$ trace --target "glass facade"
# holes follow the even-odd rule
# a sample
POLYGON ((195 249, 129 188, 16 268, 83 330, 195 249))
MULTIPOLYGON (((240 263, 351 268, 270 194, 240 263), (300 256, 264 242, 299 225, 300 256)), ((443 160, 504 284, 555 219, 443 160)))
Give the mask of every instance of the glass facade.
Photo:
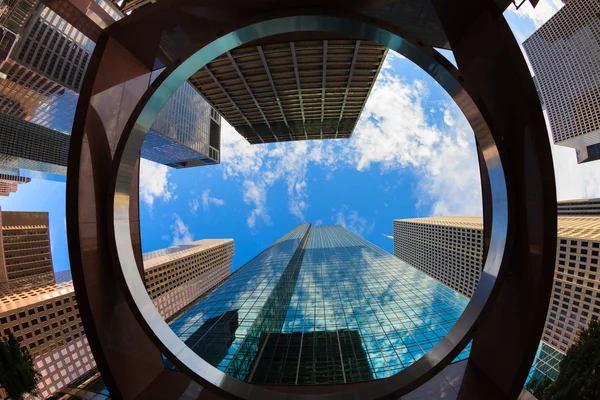
POLYGON ((547 377, 554 381, 556 380, 559 374, 559 365, 565 355, 547 344, 541 341, 535 357, 535 359, 530 371, 527 379, 528 383, 531 379, 535 379, 539 381, 543 381, 547 377))
MULTIPOLYGON (((430 277, 360 237, 339 226, 316 226, 304 223, 288 233, 233 274, 228 280, 200 300, 171 324, 172 329, 189 347, 211 364, 230 375, 247 382, 277 384, 297 384, 301 385, 358 382, 388 377, 400 371, 430 350, 453 325, 466 306, 467 299, 430 277)), ((468 358, 468 348, 458 358, 468 358)))
MULTIPOLYGON (((79 92, 95 43, 62 18, 45 6, 38 0, 18 0, 0 5, 0 45, 0 116, 23 122, 6 123, 2 119, 3 133, 11 138, 8 147, 0 146, 0 167, 16 169, 23 169, 22 174, 35 178, 62 180, 66 172, 66 157, 69 145, 69 138, 64 136, 71 133, 79 92), (22 153, 14 152, 25 147, 31 149, 22 153)), ((142 149, 142 156, 147 159, 177 168, 220 163, 220 117, 190 84, 186 82, 174 95, 160 113, 142 149)), ((106 0, 95 0, 115 21, 124 15, 106 0)), ((161 71, 155 71, 154 78, 161 71)))
MULTIPOLYGON (((158 115, 147 136, 142 148, 141 157, 176 168, 199 165, 216 164, 220 162, 220 117, 214 117, 210 105, 191 84, 185 82, 173 95, 158 115)), ((155 71, 152 75, 153 80, 162 71, 155 71)))

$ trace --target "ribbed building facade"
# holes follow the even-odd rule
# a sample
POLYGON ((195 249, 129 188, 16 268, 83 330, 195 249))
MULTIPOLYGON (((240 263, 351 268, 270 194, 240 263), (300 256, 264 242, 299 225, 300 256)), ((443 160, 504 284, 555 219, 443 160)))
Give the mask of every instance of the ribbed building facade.
POLYGON ((12 193, 15 193, 18 189, 18 185, 30 182, 32 178, 26 177, 22 177, 18 175, 15 175, 3 173, 0 172, 0 196, 8 196, 12 193))
POLYGON ((580 199, 560 201, 557 204, 557 214, 560 216, 596 216, 600 217, 600 198, 595 198, 593 199, 580 199))
MULTIPOLYGON (((19 287, 9 284, 0 285, 0 323, 2 335, 13 334, 22 346, 28 348, 34 358, 33 362, 41 377, 38 389, 41 397, 46 398, 80 377, 95 373, 95 362, 84 331, 75 296, 73 284, 69 274, 57 273, 56 284, 51 271, 49 280, 47 274, 37 268, 30 270, 26 279, 21 279, 19 287)), ((160 312, 167 320, 228 275, 232 264, 233 240, 229 239, 210 240, 202 240, 149 253, 144 256, 144 276, 149 293, 160 312)), ((30 225, 18 225, 19 236, 3 233, 5 247, 2 261, 9 265, 15 258, 11 240, 7 248, 7 237, 22 237, 26 233, 27 238, 38 239, 39 227, 26 220, 30 225)), ((19 239, 18 243, 37 243, 37 241, 26 241, 19 239)), ((50 271, 52 267, 48 243, 48 256, 50 271)), ((47 227, 44 237, 48 238, 47 227)))
POLYGON ((164 249, 144 254, 144 276, 147 290, 161 316, 167 320, 182 309, 187 306, 205 292, 225 279, 230 273, 234 251, 234 244, 233 239, 206 239, 186 244, 174 246, 164 249))
POLYGON ((32 282, 43 283, 49 283, 54 281, 49 231, 48 212, 20 212, 0 211, 0 223, 1 227, 0 240, 0 284, 7 285, 14 290, 28 285, 32 282))
MULTIPOLYGON (((577 341, 578 333, 588 325, 590 321, 600 318, 600 276, 598 272, 600 257, 600 216, 577 217, 559 216, 558 221, 558 237, 556 263, 552 297, 542 338, 544 342, 564 354, 571 345, 577 341)), ((482 272, 483 222, 481 217, 433 217, 394 221, 394 255, 468 297, 472 296, 482 272)))
MULTIPOLYGON (((267 384, 308 385, 359 382, 388 377, 402 370, 431 349, 452 326, 467 304, 467 299, 413 267, 340 226, 312 226, 306 222, 290 231, 235 272, 230 277, 171 322, 172 330, 195 352, 212 365, 230 375, 247 382, 267 384)), ((457 358, 462 360, 468 356, 468 348, 457 358)))
POLYGON ((70 136, 61 132, 38 125, 30 122, 7 116, 0 115, 0 166, 4 169, 22 169, 38 171, 58 175, 66 175, 70 136))
POLYGON ((524 41, 523 46, 536 76, 548 115, 554 143, 578 149, 578 162, 585 162, 597 152, 595 145, 600 144, 600 62, 600 0, 571 0, 530 37, 524 41))

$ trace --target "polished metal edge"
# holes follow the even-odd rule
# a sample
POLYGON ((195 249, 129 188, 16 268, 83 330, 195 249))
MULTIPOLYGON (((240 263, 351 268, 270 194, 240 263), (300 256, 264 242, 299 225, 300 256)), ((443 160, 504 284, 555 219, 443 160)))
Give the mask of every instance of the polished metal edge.
POLYGON ((492 300, 507 248, 507 234, 509 226, 506 177, 499 151, 482 110, 470 96, 459 81, 460 73, 431 48, 411 41, 389 31, 360 21, 321 15, 305 15, 273 19, 251 25, 225 35, 205 46, 173 70, 165 70, 147 92, 148 98, 145 104, 140 103, 134 112, 121 138, 113 163, 113 188, 109 191, 110 227, 114 236, 109 239, 116 255, 127 297, 140 323, 172 362, 203 385, 210 385, 235 397, 247 399, 264 399, 282 396, 288 399, 322 398, 333 399, 373 399, 404 394, 420 385, 451 362, 467 344, 482 313, 492 300), (329 394, 311 395, 282 393, 239 381, 221 372, 198 356, 179 339, 159 314, 147 293, 137 267, 132 245, 129 216, 130 192, 134 168, 144 139, 158 113, 176 89, 197 71, 217 57, 246 43, 269 36, 293 32, 343 33, 386 46, 413 61, 431 76, 450 94, 464 114, 474 131, 478 147, 489 176, 491 199, 487 197, 484 189, 484 201, 492 204, 493 214, 489 251, 479 284, 470 302, 453 327, 437 345, 420 359, 394 376, 365 385, 355 390, 329 394))

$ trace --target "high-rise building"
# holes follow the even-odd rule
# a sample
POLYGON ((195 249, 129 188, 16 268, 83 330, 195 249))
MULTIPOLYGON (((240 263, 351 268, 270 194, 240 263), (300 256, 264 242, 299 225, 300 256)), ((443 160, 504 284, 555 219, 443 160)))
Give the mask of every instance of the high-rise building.
MULTIPOLYGON (((175 93, 159 113, 149 132, 142 146, 141 157, 156 162, 176 168, 183 168, 203 165, 218 164, 220 160, 220 116, 189 82, 185 82, 175 93)), ((155 71, 153 78, 157 76, 159 71, 155 71)))
POLYGON ((578 162, 597 160, 596 145, 600 144, 600 62, 600 0, 571 0, 529 38, 522 43, 535 73, 547 112, 554 141, 557 144, 578 149, 578 162))
POLYGON ((18 188, 18 185, 30 182, 32 178, 26 177, 22 177, 18 175, 7 174, 0 172, 0 196, 8 196, 12 193, 16 192, 18 188))
POLYGON ((557 204, 557 214, 560 216, 596 216, 600 217, 600 198, 595 198, 593 199, 579 199, 560 201, 557 204))
MULTIPOLYGON (((0 87, 0 115, 1 119, 0 168, 18 168, 42 172, 53 178, 65 175, 70 133, 72 127, 79 91, 95 44, 65 20, 38 1, 28 0, 18 0, 3 5, 0 9, 0 26, 4 27, 4 35, 0 40, 1 72, 0 87)), ((176 168, 220 163, 220 116, 202 97, 191 84, 187 83, 176 92, 163 109, 154 123, 142 150, 142 157, 176 168)), ((98 0, 98 5, 114 19, 119 19, 123 16, 110 1, 98 0)), ((157 70, 150 79, 155 78, 162 70, 157 70)))
MULTIPOLYGON (((564 354, 571 345, 577 341, 578 333, 588 325, 590 321, 600 318, 600 276, 597 271, 600 266, 600 216, 573 217, 561 215, 558 219, 558 236, 556 264, 553 287, 553 295, 547 315, 546 324, 542 338, 545 343, 564 354)), ((432 217, 400 220, 394 220, 394 255, 468 297, 472 296, 480 277, 482 269, 483 229, 482 217, 432 217)))
POLYGON ((237 48, 215 59, 191 77, 190 81, 223 117, 243 136, 252 144, 297 140, 347 138, 352 134, 387 54, 387 48, 368 41, 332 39, 291 42, 261 41, 261 45, 250 45, 237 48))
POLYGON ((49 232, 48 212, 20 212, 0 211, 0 283, 14 290, 23 286, 28 286, 33 283, 53 283, 54 279, 49 232))
MULTIPOLYGON (((467 304, 467 299, 413 267, 340 226, 312 226, 307 223, 293 229, 239 269, 212 291, 206 294, 171 323, 172 330, 198 355, 225 373, 248 382, 270 384, 305 385, 367 381, 390 376, 405 368, 432 348, 452 326, 467 304)), ((468 353, 466 349, 458 359, 465 358, 468 353)))
POLYGON ((0 165, 4 169, 21 169, 38 171, 58 175, 66 175, 70 138, 67 134, 16 118, 0 115, 0 165))
MULTIPOLYGON (((22 255, 35 252, 36 260, 40 254, 44 257, 43 271, 52 266, 49 250, 46 213, 18 213, 2 212, 4 252, 0 261, 6 264, 8 269, 24 265, 27 272, 27 285, 14 286, 10 283, 0 285, 0 323, 2 335, 13 334, 22 346, 28 348, 32 355, 35 368, 41 375, 41 381, 38 387, 40 395, 45 399, 76 379, 95 373, 95 362, 84 331, 78 308, 70 274, 57 273, 56 284, 51 271, 52 281, 38 279, 47 274, 40 269, 31 267, 35 261, 22 255), (41 242, 39 221, 44 215, 46 223, 44 236, 45 240, 41 242)), ((162 314, 167 320, 228 275, 232 264, 233 240, 229 239, 202 240, 144 254, 144 275, 149 294, 162 314)), ((5 269, 0 269, 0 279, 5 269)))
POLYGON ((206 239, 175 246, 143 254, 146 288, 162 317, 167 320, 192 302, 209 289, 219 283, 229 275, 232 267, 232 258, 234 254, 234 244, 233 239, 206 239))

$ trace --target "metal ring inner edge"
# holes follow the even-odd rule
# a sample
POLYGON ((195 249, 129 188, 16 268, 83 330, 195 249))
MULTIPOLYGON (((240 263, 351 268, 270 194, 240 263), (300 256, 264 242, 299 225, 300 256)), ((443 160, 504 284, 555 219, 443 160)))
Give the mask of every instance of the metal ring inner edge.
POLYGON ((506 246, 508 227, 507 183, 500 155, 492 134, 482 112, 458 80, 459 71, 444 60, 433 48, 414 43, 386 30, 364 22, 345 18, 317 15, 304 15, 273 19, 250 25, 227 34, 206 45, 170 72, 166 69, 146 91, 151 94, 142 110, 133 113, 127 126, 132 128, 130 132, 124 131, 115 155, 113 173, 114 188, 109 193, 109 210, 114 238, 110 240, 118 260, 117 272, 122 274, 126 296, 140 323, 151 335, 167 358, 203 386, 211 385, 235 397, 247 399, 262 399, 282 397, 289 399, 346 399, 350 397, 360 399, 375 399, 392 395, 401 395, 415 388, 415 383, 438 372, 452 361, 467 344, 481 314, 489 299, 499 274, 506 246), (427 353, 408 367, 391 377, 376 381, 357 389, 335 393, 314 395, 283 393, 240 381, 223 373, 202 359, 179 339, 160 315, 146 291, 136 263, 130 233, 129 207, 132 176, 145 137, 156 117, 167 101, 180 86, 197 71, 219 56, 249 42, 270 36, 293 32, 309 32, 342 33, 385 46, 408 58, 431 76, 451 96, 463 113, 474 131, 477 147, 489 176, 491 200, 483 190, 484 202, 491 202, 493 213, 489 250, 479 284, 469 303, 450 331, 427 353))

